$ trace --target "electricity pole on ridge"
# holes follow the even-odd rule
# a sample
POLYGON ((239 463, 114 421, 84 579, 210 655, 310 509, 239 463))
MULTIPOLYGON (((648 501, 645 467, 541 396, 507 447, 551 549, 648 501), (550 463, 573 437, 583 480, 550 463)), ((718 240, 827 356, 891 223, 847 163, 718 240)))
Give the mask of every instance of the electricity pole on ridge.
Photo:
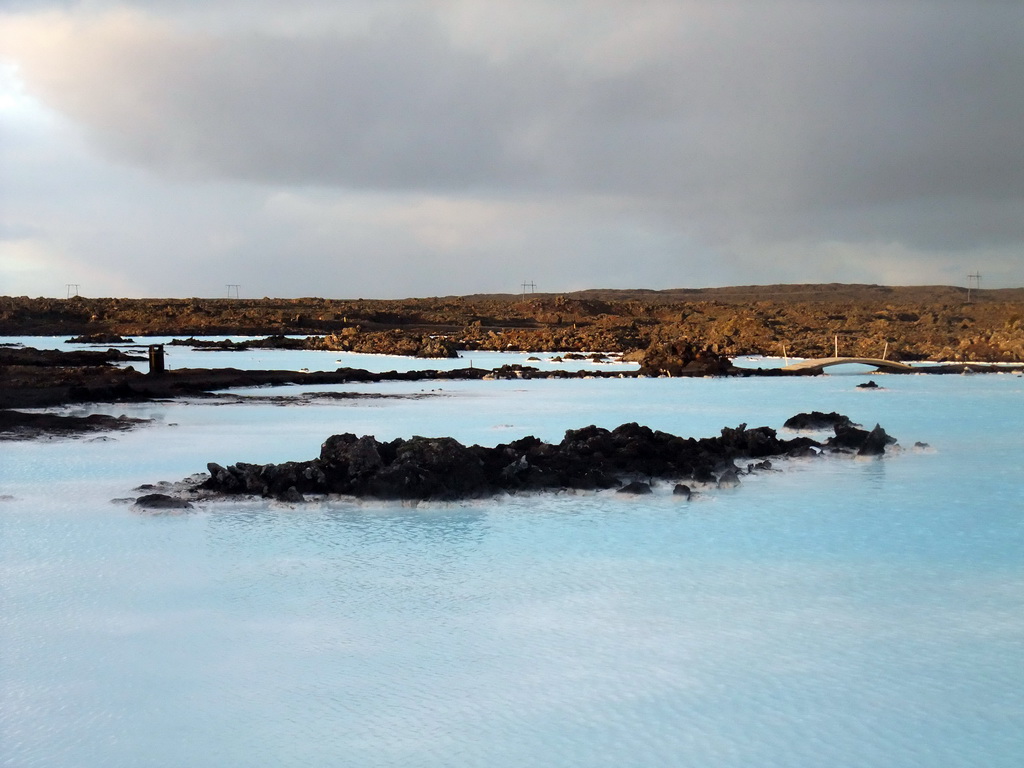
POLYGON ((981 274, 976 272, 968 275, 968 284, 967 303, 971 303, 971 299, 972 285, 975 290, 980 290, 980 286, 981 274))

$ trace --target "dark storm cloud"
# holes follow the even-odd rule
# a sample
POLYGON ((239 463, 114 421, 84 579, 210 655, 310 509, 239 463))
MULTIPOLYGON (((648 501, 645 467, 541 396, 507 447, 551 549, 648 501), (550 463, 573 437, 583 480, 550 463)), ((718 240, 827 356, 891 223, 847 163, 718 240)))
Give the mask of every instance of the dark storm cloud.
MULTIPOLYGON (((63 61, 26 61, 25 77, 44 91, 52 104, 85 123, 108 150, 138 162, 202 173, 275 182, 306 182, 374 187, 508 185, 686 196, 706 189, 731 195, 772 190, 806 204, 843 204, 930 195, 1019 196, 1024 190, 1024 6, 903 3, 775 3, 727 6, 719 13, 683 2, 670 17, 677 29, 658 31, 656 48, 644 50, 641 36, 622 67, 605 70, 567 45, 540 49, 516 40, 512 55, 498 62, 447 37, 439 18, 421 11, 352 39, 329 37, 207 36, 131 19, 75 28, 63 61)), ((626 24, 631 11, 617 10, 626 24)))
MULTIPOLYGON (((310 183, 372 188, 522 188, 653 195, 756 207, 848 205, 928 196, 1015 197, 1024 192, 1024 5, 825 3, 710 6, 682 3, 668 17, 676 28, 657 31, 655 47, 642 35, 623 40, 637 49, 614 52, 626 61, 617 68, 586 60, 577 49, 602 40, 567 39, 564 47, 533 48, 529 40, 513 41, 512 54, 499 62, 449 36, 441 18, 421 10, 354 38, 203 35, 139 19, 75 27, 65 62, 27 60, 23 74, 56 106, 84 123, 107 151, 139 162, 182 172, 280 183, 310 183)), ((632 11, 615 10, 626 24, 632 11)))

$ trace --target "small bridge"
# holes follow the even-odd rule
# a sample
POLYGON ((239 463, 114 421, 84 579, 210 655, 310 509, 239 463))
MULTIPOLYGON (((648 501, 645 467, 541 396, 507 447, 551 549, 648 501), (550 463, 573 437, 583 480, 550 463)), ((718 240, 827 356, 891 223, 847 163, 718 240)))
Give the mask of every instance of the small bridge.
POLYGON ((828 357, 830 358, 810 359, 788 365, 782 368, 783 371, 821 373, 825 367, 848 364, 861 364, 871 366, 881 371, 904 372, 910 372, 914 370, 911 366, 903 363, 889 360, 859 357, 828 357))

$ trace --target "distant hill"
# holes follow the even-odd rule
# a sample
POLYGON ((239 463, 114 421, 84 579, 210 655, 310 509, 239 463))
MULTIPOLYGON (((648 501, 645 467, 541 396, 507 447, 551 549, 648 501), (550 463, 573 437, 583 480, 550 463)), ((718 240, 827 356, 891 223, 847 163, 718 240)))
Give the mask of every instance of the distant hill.
MULTIPOLYGON (((562 293, 526 293, 528 298, 550 298, 556 296, 580 299, 597 299, 605 301, 645 301, 658 303, 704 301, 713 301, 743 303, 753 300, 766 300, 786 302, 886 301, 922 303, 959 303, 968 300, 968 289, 964 287, 936 285, 920 286, 888 286, 869 284, 787 284, 753 285, 705 288, 645 289, 602 289, 598 288, 562 293)), ((971 300, 999 302, 1024 302, 1024 287, 999 289, 970 289, 971 300)), ((524 294, 474 294, 457 298, 473 301, 512 301, 523 298, 524 294)))

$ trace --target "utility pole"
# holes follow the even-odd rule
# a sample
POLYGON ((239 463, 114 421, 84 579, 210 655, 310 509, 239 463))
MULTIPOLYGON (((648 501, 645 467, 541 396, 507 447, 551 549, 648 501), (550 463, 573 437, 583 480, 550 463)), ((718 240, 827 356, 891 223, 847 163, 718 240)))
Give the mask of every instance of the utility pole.
POLYGON ((66 284, 67 294, 67 298, 69 299, 73 296, 79 296, 79 284, 72 284, 68 283, 70 284, 66 284))
POLYGON ((529 287, 530 293, 534 293, 536 286, 533 281, 527 282, 523 281, 522 286, 523 298, 525 298, 526 294, 529 287))
POLYGON ((981 274, 976 272, 968 275, 968 284, 967 303, 971 303, 971 297, 972 285, 975 290, 980 290, 980 286, 981 274))
POLYGON ((240 284, 227 284, 227 297, 239 299, 239 292, 240 284))

